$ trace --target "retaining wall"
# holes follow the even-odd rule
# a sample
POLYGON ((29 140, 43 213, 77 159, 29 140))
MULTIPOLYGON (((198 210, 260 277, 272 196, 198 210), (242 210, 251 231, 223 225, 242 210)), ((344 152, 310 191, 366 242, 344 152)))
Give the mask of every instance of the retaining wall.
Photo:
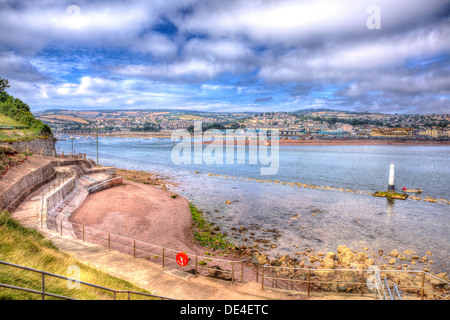
POLYGON ((59 206, 70 193, 74 191, 77 186, 77 178, 75 175, 74 177, 70 179, 70 180, 60 187, 46 198, 46 206, 48 214, 50 212, 59 206))
POLYGON ((89 193, 90 194, 109 188, 123 184, 123 178, 121 177, 116 177, 114 178, 113 178, 104 182, 97 184, 87 189, 89 193))
POLYGON ((0 209, 12 212, 18 207, 27 196, 40 187, 54 178, 56 174, 53 166, 51 162, 39 156, 31 156, 26 159, 24 163, 17 167, 13 167, 7 174, 0 179, 0 209))
POLYGON ((28 152, 32 153, 36 155, 41 155, 41 149, 43 155, 52 155, 55 150, 55 142, 53 136, 49 136, 48 138, 44 139, 36 139, 29 141, 25 141, 3 142, 0 143, 4 145, 8 145, 12 147, 16 150, 20 152, 26 152, 28 147, 28 152))

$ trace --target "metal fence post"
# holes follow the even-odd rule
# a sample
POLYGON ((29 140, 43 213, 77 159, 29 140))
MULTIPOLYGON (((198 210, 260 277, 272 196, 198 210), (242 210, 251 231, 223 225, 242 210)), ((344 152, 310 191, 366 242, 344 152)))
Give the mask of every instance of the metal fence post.
POLYGON ((360 286, 361 296, 363 296, 363 292, 364 280, 364 270, 361 270, 361 284, 360 286))
POLYGON ((259 272, 259 267, 257 263, 256 265, 256 282, 258 282, 259 272))
POLYGON ((41 283, 42 293, 42 300, 45 300, 45 275, 46 274, 42 273, 42 279, 41 283))
POLYGON ((195 275, 197 278, 198 270, 197 272, 198 260, 198 256, 195 256, 195 275))
POLYGON ((264 290, 264 274, 265 268, 266 267, 262 266, 262 290, 264 290))
POLYGON ((234 261, 231 262, 232 266, 232 278, 231 282, 233 285, 234 281, 234 261))
POLYGON ((165 265, 165 259, 164 254, 165 252, 163 247, 162 249, 162 266, 164 269, 165 265))
POLYGON ((310 295, 310 280, 311 274, 311 270, 309 267, 308 276, 308 283, 307 294, 309 298, 310 295))
POLYGON ((421 288, 422 286, 421 291, 421 300, 425 299, 424 298, 424 287, 425 277, 425 273, 426 272, 422 271, 422 275, 421 288))

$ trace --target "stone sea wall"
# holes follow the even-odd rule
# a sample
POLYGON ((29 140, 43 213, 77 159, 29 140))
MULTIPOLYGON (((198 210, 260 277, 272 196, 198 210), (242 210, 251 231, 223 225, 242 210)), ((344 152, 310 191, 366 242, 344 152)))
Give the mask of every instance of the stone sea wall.
POLYGON ((17 151, 21 152, 25 152, 27 151, 36 155, 40 155, 42 150, 42 155, 52 155, 55 150, 55 144, 53 136, 49 136, 48 138, 44 139, 36 139, 29 141, 24 141, 4 142, 0 142, 0 144, 8 145, 12 147, 17 151))

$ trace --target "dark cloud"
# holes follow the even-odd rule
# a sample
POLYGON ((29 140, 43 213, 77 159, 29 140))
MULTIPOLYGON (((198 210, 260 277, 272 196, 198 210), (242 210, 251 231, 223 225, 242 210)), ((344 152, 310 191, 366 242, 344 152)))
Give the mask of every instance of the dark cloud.
POLYGON ((264 98, 259 98, 255 99, 255 103, 268 102, 273 100, 273 97, 266 97, 264 98))

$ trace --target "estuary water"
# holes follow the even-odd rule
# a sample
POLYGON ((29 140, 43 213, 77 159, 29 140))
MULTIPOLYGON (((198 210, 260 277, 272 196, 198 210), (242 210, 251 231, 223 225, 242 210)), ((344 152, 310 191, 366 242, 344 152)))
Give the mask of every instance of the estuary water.
MULTIPOLYGON (((255 243, 271 257, 303 251, 310 248, 320 251, 336 251, 337 245, 345 245, 358 251, 367 246, 369 252, 377 252, 380 248, 387 252, 395 249, 399 251, 413 250, 421 257, 431 250, 434 263, 428 267, 433 270, 449 272, 450 264, 448 256, 450 245, 450 204, 442 200, 435 202, 422 201, 427 197, 439 199, 450 199, 450 146, 407 146, 387 145, 347 146, 279 146, 279 166, 276 175, 261 175, 261 168, 269 165, 249 163, 248 149, 245 164, 238 164, 234 153, 234 164, 196 164, 192 161, 184 164, 176 164, 173 157, 174 143, 171 139, 111 138, 99 137, 99 161, 101 165, 127 169, 148 171, 169 177, 180 185, 171 189, 184 196, 205 212, 207 219, 214 222, 224 232, 237 243, 251 246, 255 243), (370 196, 373 192, 387 189, 390 163, 395 164, 395 186, 398 192, 404 187, 422 189, 421 200, 389 200, 370 196), (325 188, 311 188, 306 185, 321 186, 325 188), (244 233, 239 232, 242 226, 248 230, 244 233), (299 188, 298 183, 306 184, 299 188)), ((57 141, 57 151, 86 153, 89 158, 96 160, 96 139, 83 137, 75 140, 57 141)), ((197 155, 192 147, 192 159, 197 155)))

